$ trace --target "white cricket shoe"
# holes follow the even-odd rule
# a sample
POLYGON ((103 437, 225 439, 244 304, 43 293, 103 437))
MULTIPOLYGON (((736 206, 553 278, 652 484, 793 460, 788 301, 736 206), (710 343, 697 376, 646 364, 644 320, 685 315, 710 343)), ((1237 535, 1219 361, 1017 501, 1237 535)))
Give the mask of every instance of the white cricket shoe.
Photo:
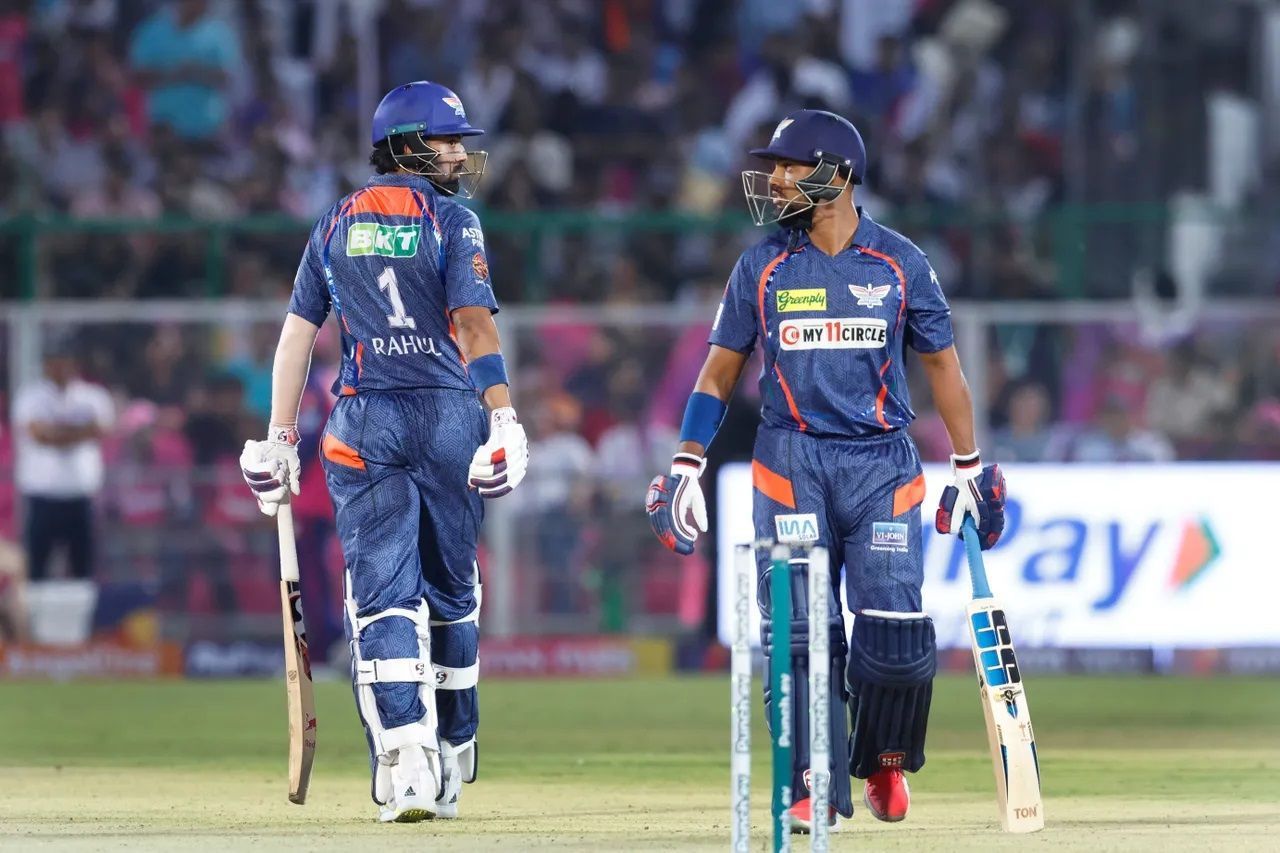
POLYGON ((431 819, 437 815, 436 800, 440 793, 441 775, 438 754, 419 746, 406 746, 399 750, 395 763, 390 766, 391 796, 385 805, 380 807, 380 821, 393 822, 413 823, 431 819))
POLYGON ((460 746, 456 746, 443 739, 440 742, 441 750, 442 776, 441 795, 436 801, 437 817, 444 819, 456 819, 458 815, 458 804, 463 783, 475 782, 478 760, 478 751, 474 738, 460 746))

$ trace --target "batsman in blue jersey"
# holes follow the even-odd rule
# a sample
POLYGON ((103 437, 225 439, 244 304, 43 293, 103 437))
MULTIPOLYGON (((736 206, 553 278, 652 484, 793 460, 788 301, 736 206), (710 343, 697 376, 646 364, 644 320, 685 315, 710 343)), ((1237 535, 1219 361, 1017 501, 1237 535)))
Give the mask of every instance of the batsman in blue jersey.
POLYGON ((466 152, 462 139, 483 133, 469 124, 460 99, 444 86, 424 81, 398 86, 381 101, 373 117, 371 162, 377 172, 367 185, 337 202, 315 225, 300 264, 274 363, 271 424, 265 441, 247 441, 241 460, 244 475, 267 516, 299 489, 296 418, 316 334, 332 311, 341 330, 342 358, 335 404, 319 448, 345 560, 345 623, 350 642, 355 697, 370 748, 373 796, 383 821, 413 822, 431 817, 456 818, 461 785, 477 775, 479 573, 476 556, 484 499, 505 495, 519 484, 527 469, 527 441, 513 409, 493 314, 497 312, 479 219, 454 198, 469 198, 484 170, 485 152, 466 152))
MULTIPOLYGON (((832 647, 832 695, 832 823, 853 813, 850 776, 865 780, 864 801, 876 819, 898 822, 908 814, 909 792, 903 773, 921 768, 936 660, 934 628, 922 607, 921 505, 925 491, 920 458, 905 428, 913 421, 904 362, 909 347, 920 359, 953 445, 954 486, 947 486, 935 520, 939 532, 958 533, 965 515, 975 518, 985 548, 994 544, 1003 528, 1004 482, 997 466, 983 467, 975 442, 971 399, 954 346, 949 308, 926 256, 907 238, 877 223, 855 203, 854 188, 864 176, 866 156, 861 136, 849 121, 828 112, 800 109, 781 120, 767 146, 750 153, 772 162, 772 172, 743 172, 744 192, 757 225, 777 222, 781 227, 743 253, 729 279, 709 336, 710 350, 687 408, 670 474, 653 479, 646 500, 650 521, 661 541, 678 553, 691 554, 698 533, 707 531, 706 510, 699 482, 706 455, 748 356, 755 346, 763 348, 762 417, 753 457, 753 516, 757 539, 785 539, 784 531, 809 530, 830 553, 833 572, 832 647), (838 604, 841 564, 848 603, 856 617, 848 636, 838 604)), ((807 613, 803 571, 795 571, 793 640, 795 763, 791 790, 807 792, 807 613)), ((760 554, 759 585, 766 655, 770 647, 768 552, 760 554)), ((793 830, 806 830, 814 817, 806 795, 791 807, 793 830)))

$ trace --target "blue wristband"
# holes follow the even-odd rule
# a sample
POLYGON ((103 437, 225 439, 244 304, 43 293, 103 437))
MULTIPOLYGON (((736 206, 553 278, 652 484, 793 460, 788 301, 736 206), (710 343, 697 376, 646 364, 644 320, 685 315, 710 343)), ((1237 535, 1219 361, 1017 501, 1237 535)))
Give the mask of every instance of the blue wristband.
POLYGON ((509 384, 504 358, 500 353, 491 353, 479 357, 469 364, 468 371, 474 386, 479 393, 483 393, 492 386, 502 384, 509 384))
POLYGON ((691 441, 702 445, 704 450, 709 447, 722 422, 727 409, 726 403, 711 395, 703 392, 694 392, 689 399, 684 415, 680 433, 680 441, 691 441))

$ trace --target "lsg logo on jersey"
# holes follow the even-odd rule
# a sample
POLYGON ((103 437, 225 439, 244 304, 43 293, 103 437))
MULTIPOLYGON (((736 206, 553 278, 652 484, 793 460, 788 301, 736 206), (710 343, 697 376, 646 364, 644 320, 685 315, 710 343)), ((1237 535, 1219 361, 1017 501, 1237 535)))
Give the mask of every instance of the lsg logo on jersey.
POLYGON ((887 338, 887 321, 875 318, 841 318, 837 319, 800 319, 783 321, 779 326, 779 338, 782 350, 837 349, 868 349, 885 347, 887 338))
POLYGON ((874 286, 869 284, 865 286, 850 284, 849 288, 851 292, 857 299, 857 304, 861 307, 882 307, 884 298, 890 293, 891 285, 874 286))

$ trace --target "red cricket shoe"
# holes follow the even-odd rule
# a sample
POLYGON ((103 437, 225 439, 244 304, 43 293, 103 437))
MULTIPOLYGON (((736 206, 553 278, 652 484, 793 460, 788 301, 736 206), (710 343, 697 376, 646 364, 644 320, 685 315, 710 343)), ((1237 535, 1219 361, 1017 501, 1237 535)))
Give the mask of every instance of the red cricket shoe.
MULTIPOLYGON (((793 834, 809 834, 812 829, 812 798, 806 797, 792 805, 788 811, 790 818, 790 829, 793 834)), ((838 831, 839 825, 839 816, 834 806, 829 806, 829 823, 830 831, 838 831)))
POLYGON ((866 780, 864 788, 864 803, 875 818, 885 822, 901 822, 907 815, 910 804, 910 794, 908 785, 902 770, 898 768, 885 768, 878 771, 866 780))

